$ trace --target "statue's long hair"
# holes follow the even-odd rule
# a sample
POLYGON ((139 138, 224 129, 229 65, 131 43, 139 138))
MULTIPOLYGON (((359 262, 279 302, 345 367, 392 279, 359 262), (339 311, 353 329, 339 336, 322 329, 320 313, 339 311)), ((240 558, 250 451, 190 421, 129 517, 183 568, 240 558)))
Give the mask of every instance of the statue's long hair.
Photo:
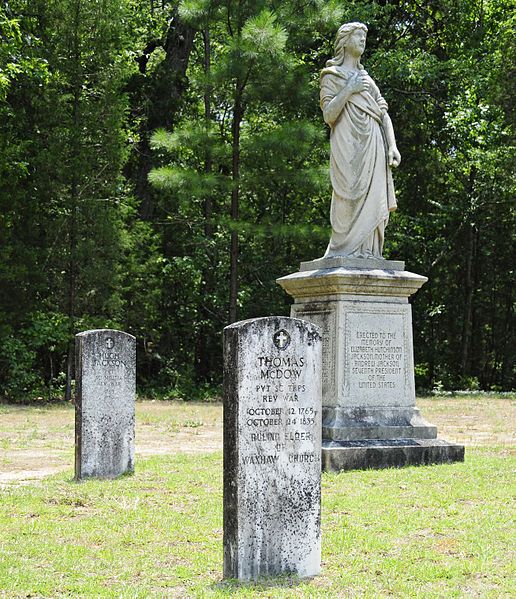
MULTIPOLYGON (((338 30, 335 39, 334 50, 335 56, 326 62, 326 67, 337 66, 342 65, 345 57, 346 46, 350 35, 357 29, 362 29, 367 33, 368 29, 363 23, 357 22, 351 22, 342 25, 338 30)), ((358 67, 363 70, 363 66, 359 63, 358 67)))

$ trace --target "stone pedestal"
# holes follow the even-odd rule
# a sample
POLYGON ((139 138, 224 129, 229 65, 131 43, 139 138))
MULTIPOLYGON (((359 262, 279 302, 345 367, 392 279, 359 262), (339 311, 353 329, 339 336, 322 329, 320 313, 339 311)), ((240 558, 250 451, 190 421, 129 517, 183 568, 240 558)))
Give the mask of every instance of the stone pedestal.
POLYGON ((404 263, 379 259, 354 259, 336 257, 301 263, 299 272, 280 278, 277 282, 295 299, 290 315, 312 322, 321 328, 323 339, 322 383, 323 425, 323 468, 327 470, 344 470, 362 468, 375 468, 459 461, 464 460, 464 447, 438 439, 436 427, 426 422, 415 405, 415 397, 411 308, 407 299, 426 282, 427 278, 404 270, 404 263))

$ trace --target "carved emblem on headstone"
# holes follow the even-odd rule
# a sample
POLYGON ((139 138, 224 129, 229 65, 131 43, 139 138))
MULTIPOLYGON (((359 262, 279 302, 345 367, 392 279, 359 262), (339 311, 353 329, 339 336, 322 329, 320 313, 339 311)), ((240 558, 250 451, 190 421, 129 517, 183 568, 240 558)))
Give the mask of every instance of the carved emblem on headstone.
POLYGON ((284 350, 290 345, 291 339, 290 335, 283 329, 277 331, 273 336, 273 342, 276 347, 281 350, 284 350))
POLYGON ((114 346, 115 345, 114 340, 112 337, 108 337, 105 342, 107 349, 112 349, 114 346))

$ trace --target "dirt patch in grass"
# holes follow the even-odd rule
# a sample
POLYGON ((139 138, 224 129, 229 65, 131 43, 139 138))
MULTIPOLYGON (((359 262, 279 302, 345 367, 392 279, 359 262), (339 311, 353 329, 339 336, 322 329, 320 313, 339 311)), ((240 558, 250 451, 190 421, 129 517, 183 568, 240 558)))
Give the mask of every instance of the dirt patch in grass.
MULTIPOLYGON (((74 449, 74 409, 71 405, 41 407, 0 405, 0 485, 32 481, 65 470, 73 471, 74 449)), ((208 453, 222 450, 222 403, 166 401, 141 401, 136 404, 136 457, 179 453, 208 453)), ((515 445, 516 400, 486 397, 465 397, 419 398, 417 404, 426 419, 437 426, 440 437, 470 446, 485 446, 496 447, 506 451, 515 445)))
MULTIPOLYGON (((16 482, 32 481, 65 470, 73 470, 74 456, 74 408, 70 405, 54 405, 42 407, 0 405, 0 485, 16 482)), ((179 452, 192 453, 209 453, 222 449, 222 404, 216 403, 165 401, 143 401, 136 404, 136 457, 141 456, 172 454, 179 452)))
POLYGON ((443 397, 418 398, 417 404, 426 420, 437 426, 439 437, 470 446, 510 447, 516 445, 516 433, 514 424, 516 420, 516 400, 508 398, 498 398, 486 396, 465 396, 441 398, 443 397))

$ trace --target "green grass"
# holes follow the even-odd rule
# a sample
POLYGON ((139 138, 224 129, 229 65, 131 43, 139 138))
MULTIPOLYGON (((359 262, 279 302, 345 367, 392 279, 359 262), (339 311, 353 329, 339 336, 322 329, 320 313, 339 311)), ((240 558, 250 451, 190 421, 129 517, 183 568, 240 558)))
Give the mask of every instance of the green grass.
POLYGON ((490 597, 516 597, 512 549, 514 526, 511 502, 514 460, 506 448, 469 449, 465 464, 323 475, 323 568, 321 576, 303 582, 287 577, 260 584, 221 581, 222 557, 222 454, 182 455, 138 460, 136 475, 112 481, 72 482, 72 472, 29 485, 14 485, 0 490, 0 596, 5 597, 334 597, 490 597))

